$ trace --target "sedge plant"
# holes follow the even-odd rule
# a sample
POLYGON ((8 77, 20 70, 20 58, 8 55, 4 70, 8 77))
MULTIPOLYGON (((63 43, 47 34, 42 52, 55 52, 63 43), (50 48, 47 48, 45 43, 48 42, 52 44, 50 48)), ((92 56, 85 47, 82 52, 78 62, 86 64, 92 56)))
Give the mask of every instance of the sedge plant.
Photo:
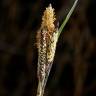
POLYGON ((56 49, 56 45, 59 37, 66 24, 71 16, 77 4, 78 0, 75 0, 75 1, 72 7, 64 20, 60 27, 61 28, 56 28, 54 24, 55 19, 56 20, 55 16, 54 7, 53 9, 51 3, 46 9, 44 12, 43 16, 42 17, 42 21, 41 26, 37 33, 37 40, 38 56, 38 64, 37 73, 38 81, 37 96, 42 96, 44 95, 44 91, 46 84, 53 62, 56 49))

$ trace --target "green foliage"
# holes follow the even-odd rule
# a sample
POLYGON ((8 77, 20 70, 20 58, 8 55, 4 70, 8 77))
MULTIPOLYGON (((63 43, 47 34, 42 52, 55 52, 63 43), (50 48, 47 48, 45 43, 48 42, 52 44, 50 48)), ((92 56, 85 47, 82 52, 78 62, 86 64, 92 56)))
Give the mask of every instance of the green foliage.
POLYGON ((59 37, 63 29, 70 18, 77 4, 78 0, 75 0, 75 1, 72 7, 64 20, 59 29, 59 33, 58 36, 59 37))

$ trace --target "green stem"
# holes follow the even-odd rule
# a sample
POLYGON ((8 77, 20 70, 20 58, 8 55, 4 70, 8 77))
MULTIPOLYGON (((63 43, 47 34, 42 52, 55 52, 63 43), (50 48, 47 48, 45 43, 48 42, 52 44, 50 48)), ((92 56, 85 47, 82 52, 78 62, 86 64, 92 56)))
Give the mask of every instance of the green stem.
POLYGON ((75 0, 75 1, 72 7, 66 17, 59 29, 59 33, 58 36, 59 37, 63 29, 70 18, 77 4, 78 0, 75 0))

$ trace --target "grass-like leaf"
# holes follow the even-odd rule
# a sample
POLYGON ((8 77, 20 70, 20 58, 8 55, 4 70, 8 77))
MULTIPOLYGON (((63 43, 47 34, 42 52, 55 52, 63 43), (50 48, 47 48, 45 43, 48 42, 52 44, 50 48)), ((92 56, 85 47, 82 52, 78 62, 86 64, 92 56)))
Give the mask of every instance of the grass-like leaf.
POLYGON ((59 29, 59 33, 58 36, 59 37, 63 29, 70 18, 77 4, 78 0, 75 0, 75 1, 72 7, 64 20, 59 29))

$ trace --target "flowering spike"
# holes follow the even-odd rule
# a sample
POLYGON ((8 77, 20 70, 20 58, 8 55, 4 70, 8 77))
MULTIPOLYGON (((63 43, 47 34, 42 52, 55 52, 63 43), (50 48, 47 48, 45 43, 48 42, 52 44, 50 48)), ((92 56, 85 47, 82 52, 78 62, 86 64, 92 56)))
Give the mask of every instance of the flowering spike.
POLYGON ((54 21, 56 20, 55 15, 54 9, 53 9, 51 4, 49 4, 49 5, 44 12, 42 19, 41 27, 37 33, 37 39, 38 55, 38 67, 37 72, 38 70, 37 74, 39 82, 37 92, 37 96, 42 96, 44 92, 45 84, 46 86, 47 79, 49 75, 49 71, 50 72, 54 57, 56 46, 57 41, 58 39, 58 35, 57 28, 55 28, 54 21))

